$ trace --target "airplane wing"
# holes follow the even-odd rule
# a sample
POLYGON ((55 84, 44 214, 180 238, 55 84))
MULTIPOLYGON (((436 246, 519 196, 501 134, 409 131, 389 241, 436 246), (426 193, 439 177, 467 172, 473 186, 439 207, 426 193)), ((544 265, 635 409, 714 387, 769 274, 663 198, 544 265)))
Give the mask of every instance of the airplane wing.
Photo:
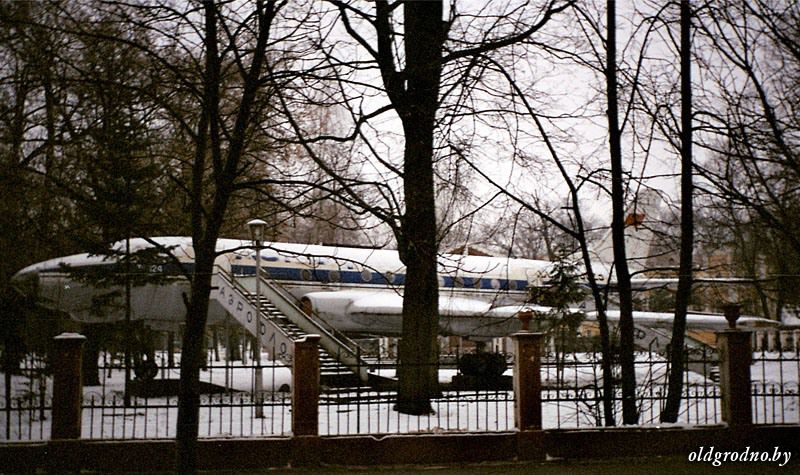
MULTIPOLYGON (((631 279, 631 285, 634 290, 646 290, 660 288, 673 288, 677 286, 678 282, 678 278, 668 277, 641 277, 631 279)), ((736 284, 740 285, 745 284, 752 284, 760 281, 759 279, 736 277, 694 277, 692 280, 693 285, 706 284, 725 284, 729 285, 736 284)), ((612 286, 616 284, 612 282, 612 286)))
MULTIPOLYGON (((313 292, 303 296, 304 305, 332 325, 345 332, 356 332, 386 335, 399 335, 402 331, 402 315, 403 297, 398 292, 369 290, 345 290, 313 292)), ((522 311, 532 311, 541 318, 554 318, 553 309, 549 307, 526 305, 510 305, 494 307, 488 302, 475 299, 444 294, 440 296, 439 308, 440 314, 439 325, 441 334, 478 337, 494 337, 511 335, 522 327, 516 315, 522 311)), ((728 328, 728 322, 723 316, 691 313, 687 315, 688 330, 707 331, 716 331, 728 328)), ((637 327, 660 329, 672 328, 673 313, 634 311, 634 320, 637 327)), ((736 325, 740 328, 751 329, 777 326, 778 322, 756 317, 741 317, 736 325)), ((612 326, 620 320, 619 310, 609 310, 606 315, 612 326)), ((596 311, 585 312, 587 321, 596 321, 596 311)), ((581 312, 579 308, 570 312, 581 312)))
MULTIPOLYGON (((396 292, 390 291, 360 290, 314 292, 304 295, 302 299, 303 304, 329 323, 342 331, 380 334, 385 335, 398 335, 402 333, 402 319, 403 297, 396 292)), ((518 330, 520 325, 515 312, 493 313, 491 303, 481 300, 444 294, 439 297, 439 330, 442 335, 477 336, 488 337, 508 335, 518 330)))
MULTIPOLYGON (((687 328, 691 330, 697 330, 718 331, 728 329, 729 325, 724 316, 715 314, 687 313, 687 328)), ((642 325, 654 328, 671 328, 674 318, 674 314, 670 312, 656 312, 634 311, 633 316, 635 324, 642 325)), ((777 327, 779 322, 758 317, 748 316, 741 316, 737 322, 737 328, 744 329, 766 328, 777 327)), ((615 323, 619 321, 620 317, 620 310, 607 310, 607 317, 610 322, 615 323)), ((596 312, 588 312, 587 317, 596 320, 596 312)))

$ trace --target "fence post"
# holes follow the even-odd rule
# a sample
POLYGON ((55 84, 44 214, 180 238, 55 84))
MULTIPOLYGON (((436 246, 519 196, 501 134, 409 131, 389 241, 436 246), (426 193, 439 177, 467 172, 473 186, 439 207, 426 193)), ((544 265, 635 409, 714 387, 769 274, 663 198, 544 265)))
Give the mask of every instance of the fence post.
POLYGON ((540 374, 543 333, 519 332, 512 335, 515 345, 515 361, 513 382, 515 398, 515 426, 519 431, 534 430, 542 429, 541 375, 540 374))
POLYGON ((318 347, 320 336, 311 334, 294 342, 294 354, 292 374, 292 433, 296 436, 318 436, 318 425, 320 382, 320 365, 318 347))
POLYGON ((752 425, 751 377, 750 370, 752 359, 752 351, 751 346, 752 332, 735 329, 735 322, 739 314, 739 310, 737 306, 732 305, 725 308, 725 316, 731 324, 731 328, 717 333, 717 347, 719 352, 722 420, 727 422, 730 427, 752 425))
POLYGON ((81 431, 82 379, 82 350, 86 337, 76 333, 63 333, 53 338, 55 352, 53 360, 53 391, 51 439, 80 439, 81 431))

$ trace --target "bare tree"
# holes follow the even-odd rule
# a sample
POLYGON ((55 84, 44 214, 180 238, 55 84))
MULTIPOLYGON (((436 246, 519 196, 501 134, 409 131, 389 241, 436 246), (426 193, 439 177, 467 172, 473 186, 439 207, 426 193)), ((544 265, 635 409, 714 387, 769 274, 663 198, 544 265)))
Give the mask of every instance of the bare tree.
POLYGON ((620 309, 619 327, 620 331, 620 360, 622 375, 623 423, 634 424, 638 421, 638 412, 636 406, 636 379, 634 361, 634 344, 633 307, 631 281, 626 254, 625 239, 625 197, 621 142, 622 132, 619 119, 616 53, 616 2, 609 0, 607 4, 607 54, 606 75, 609 134, 609 147, 611 166, 612 231, 614 255, 614 271, 616 278, 620 309))
POLYGON ((763 240, 779 243, 781 249, 774 258, 769 255, 776 246, 763 246, 763 257, 775 274, 775 291, 778 317, 783 303, 797 303, 795 272, 800 254, 800 240, 796 231, 797 218, 800 214, 800 191, 797 187, 800 171, 797 153, 798 109, 800 102, 796 85, 797 73, 800 69, 800 33, 797 26, 800 11, 795 3, 760 0, 752 2, 727 2, 711 5, 697 12, 697 31, 705 47, 696 53, 703 74, 714 87, 706 87, 703 108, 699 145, 712 153, 712 159, 694 166, 703 179, 700 188, 717 208, 736 208, 737 221, 749 222, 760 229, 763 240))
POLYGON ((692 291, 693 250, 694 246, 693 181, 692 134, 691 31, 692 12, 689 0, 682 0, 680 4, 680 39, 681 89, 681 235, 679 272, 669 358, 668 392, 664 408, 660 416, 661 422, 677 422, 682 397, 684 370, 684 344, 686 328, 687 313, 692 291))
POLYGON ((177 429, 177 468, 182 473, 194 473, 197 469, 197 441, 200 397, 199 372, 206 356, 202 343, 207 319, 214 262, 217 255, 216 243, 223 229, 231 203, 241 191, 247 188, 246 174, 256 160, 252 152, 257 123, 262 124, 273 83, 265 73, 265 63, 275 59, 275 42, 285 38, 272 39, 273 23, 285 3, 271 1, 254 3, 245 8, 234 8, 232 4, 209 2, 176 10, 170 3, 158 3, 146 6, 110 2, 98 6, 103 15, 123 25, 134 25, 145 30, 148 40, 115 35, 107 31, 86 28, 68 11, 63 11, 62 29, 66 32, 98 41, 115 42, 139 53, 147 60, 153 78, 158 78, 150 87, 137 88, 134 92, 159 107, 149 120, 170 130, 172 142, 165 140, 165 149, 183 138, 194 154, 190 156, 180 153, 170 158, 170 175, 176 185, 185 192, 188 222, 195 254, 195 263, 190 275, 190 294, 184 296, 187 310, 183 337, 177 429))
POLYGON ((346 56, 334 49, 339 37, 326 30, 321 39, 323 57, 318 70, 331 72, 331 81, 338 90, 336 105, 347 110, 353 121, 352 132, 341 137, 316 137, 303 131, 300 121, 294 121, 293 128, 309 154, 322 169, 337 178, 348 201, 354 206, 367 210, 388 225, 396 238, 400 256, 406 268, 403 310, 403 336, 401 344, 397 409, 407 413, 422 414, 431 412, 430 398, 438 394, 437 365, 438 302, 436 197, 434 167, 438 157, 437 134, 446 130, 439 116, 442 106, 460 98, 458 91, 470 90, 477 57, 516 44, 532 36, 556 14, 572 3, 552 1, 540 8, 523 5, 517 9, 495 11, 494 5, 484 5, 480 14, 460 14, 452 3, 449 18, 444 18, 443 2, 378 2, 371 8, 336 0, 329 3, 335 8, 336 22, 353 41, 365 59, 346 56), (331 140, 348 140, 354 138, 362 140, 370 162, 380 168, 384 177, 376 180, 354 179, 328 166, 315 155, 314 144, 331 140), (391 111, 400 124, 403 154, 400 164, 381 151, 390 147, 372 134, 371 124, 391 111), (379 85, 364 79, 357 73, 372 70, 379 71, 379 85), (391 184, 400 178, 403 193, 399 196, 395 194, 391 184), (368 188, 378 202, 367 200, 368 188))

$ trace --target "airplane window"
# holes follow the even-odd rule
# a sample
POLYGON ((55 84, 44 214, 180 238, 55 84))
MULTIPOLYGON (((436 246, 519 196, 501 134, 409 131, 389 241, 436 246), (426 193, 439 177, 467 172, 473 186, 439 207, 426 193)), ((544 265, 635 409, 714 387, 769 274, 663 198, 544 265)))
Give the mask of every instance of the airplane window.
POLYGON ((303 269, 301 272, 301 276, 303 280, 310 281, 312 277, 311 271, 308 269, 303 269))
POLYGON ((372 279, 372 274, 368 269, 367 271, 366 269, 361 272, 361 277, 364 282, 370 282, 372 279))
POLYGON ((395 277, 393 273, 391 272, 386 272, 384 276, 387 282, 389 283, 393 283, 395 279, 395 277))
POLYGON ((342 279, 341 278, 340 272, 336 270, 332 270, 331 272, 330 270, 328 277, 330 282, 338 282, 342 279))
POLYGON ((518 285, 516 280, 509 280, 508 282, 508 286, 510 290, 516 290, 518 289, 518 285))
POLYGON ((473 279, 473 287, 476 289, 480 289, 481 287, 481 279, 477 277, 473 279))
POLYGON ((491 279, 491 287, 496 290, 500 289, 501 285, 499 280, 497 279, 491 279))
POLYGON ((443 276, 439 275, 438 278, 440 288, 445 286, 445 280, 443 276))
POLYGON ((454 280, 454 286, 459 288, 464 287, 464 281, 463 277, 459 276, 456 276, 454 280))

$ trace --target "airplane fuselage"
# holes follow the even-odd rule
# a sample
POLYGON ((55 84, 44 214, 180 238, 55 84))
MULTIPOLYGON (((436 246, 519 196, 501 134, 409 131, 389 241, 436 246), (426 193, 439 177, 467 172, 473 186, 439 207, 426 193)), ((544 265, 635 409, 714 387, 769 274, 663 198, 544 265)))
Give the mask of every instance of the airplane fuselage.
MULTIPOLYGON (((396 251, 388 250, 281 243, 264 243, 260 253, 262 272, 307 308, 341 331, 397 336, 402 330, 403 289, 408 275, 396 251)), ((545 284, 554 263, 537 260, 443 254, 438 258, 439 300, 439 329, 441 334, 482 337, 505 336, 519 329, 518 312, 527 305, 529 287, 545 284)), ((17 287, 34 297, 42 305, 68 313, 73 319, 87 323, 121 320, 125 317, 124 288, 120 285, 104 285, 76 276, 84 271, 106 269, 112 274, 126 271, 117 257, 78 254, 33 264, 19 271, 13 279, 17 287)), ((185 320, 184 295, 189 293, 189 276, 193 270, 194 254, 190 237, 163 237, 131 240, 131 252, 156 246, 170 250, 154 262, 136 265, 132 269, 138 279, 131 292, 131 317, 135 320, 144 320, 152 328, 175 329, 185 320), (151 283, 139 276, 153 277, 151 283)), ((217 242, 217 269, 231 275, 247 289, 254 290, 256 278, 256 255, 252 241, 222 239, 217 242)), ((721 329, 728 325, 721 316, 690 315, 688 324, 694 328, 721 329)), ((651 327, 667 327, 671 325, 671 315, 636 312, 635 320, 651 327)), ((209 309, 209 324, 222 322, 228 314, 218 302, 212 299, 209 309)), ((750 318, 747 325, 755 326, 775 324, 762 319, 750 318)), ((611 311, 607 316, 612 323, 619 317, 611 311)), ((114 245, 118 251, 125 248, 123 242, 114 245)), ((552 309, 540 308, 536 312, 546 314, 552 309)))
MULTIPOLYGON (((262 272, 299 300, 305 298, 319 302, 322 295, 326 306, 329 297, 357 294, 387 301, 401 297, 406 279, 405 267, 400 260, 397 251, 390 250, 282 243, 263 243, 260 255, 262 272)), ((545 279, 552 262, 535 260, 444 254, 439 257, 438 274, 444 318, 474 315, 475 302, 480 302, 484 312, 497 307, 522 303, 526 300, 528 286, 536 284, 545 279), (459 313, 465 302, 470 308, 459 313)), ((110 272, 122 271, 117 257, 78 254, 33 264, 15 274, 14 281, 28 283, 25 287, 34 290, 38 301, 46 306, 67 312, 76 320, 87 322, 119 320, 124 317, 122 288, 118 286, 103 287, 75 277, 75 273, 90 269, 108 268, 110 272)), ((170 250, 172 257, 135 267, 134 272, 150 274, 160 281, 135 286, 132 291, 132 318, 146 320, 153 327, 173 327, 183 321, 185 310, 182 294, 187 292, 189 284, 183 273, 192 271, 194 255, 190 237, 161 237, 148 240, 132 239, 131 252, 158 245, 170 250)), ((253 287, 256 273, 256 255, 252 241, 220 239, 217 244, 217 266, 233 275, 247 287, 253 287)), ((389 320, 397 314, 395 307, 379 325, 363 325, 349 316, 337 322, 344 331, 368 330, 393 335, 400 327, 400 319, 389 320)), ((224 319, 225 313, 219 306, 211 304, 210 323, 224 319)), ((124 243, 117 243, 114 248, 121 250, 124 243)))

